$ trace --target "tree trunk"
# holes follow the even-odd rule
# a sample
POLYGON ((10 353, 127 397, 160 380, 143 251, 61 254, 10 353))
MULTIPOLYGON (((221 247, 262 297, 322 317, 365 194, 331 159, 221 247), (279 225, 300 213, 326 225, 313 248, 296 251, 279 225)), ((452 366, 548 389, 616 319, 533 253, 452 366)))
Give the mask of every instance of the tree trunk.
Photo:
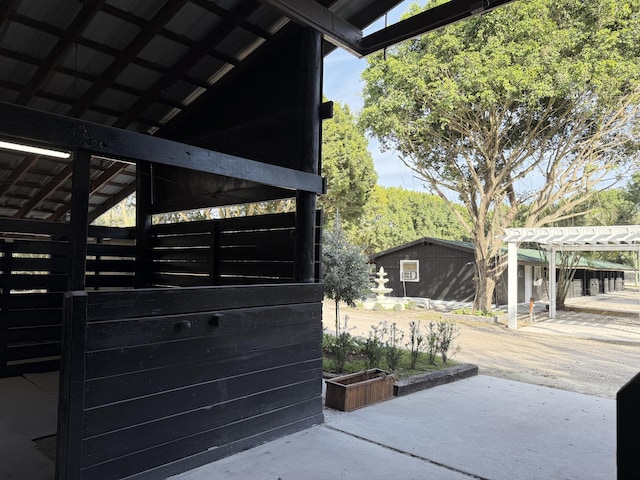
POLYGON ((476 265, 478 275, 476 289, 476 295, 473 307, 474 311, 489 311, 492 309, 493 297, 495 289, 496 281, 491 272, 491 266, 478 263, 476 265))
POLYGON ((340 319, 340 315, 339 300, 335 300, 335 322, 336 338, 340 337, 339 336, 340 319))

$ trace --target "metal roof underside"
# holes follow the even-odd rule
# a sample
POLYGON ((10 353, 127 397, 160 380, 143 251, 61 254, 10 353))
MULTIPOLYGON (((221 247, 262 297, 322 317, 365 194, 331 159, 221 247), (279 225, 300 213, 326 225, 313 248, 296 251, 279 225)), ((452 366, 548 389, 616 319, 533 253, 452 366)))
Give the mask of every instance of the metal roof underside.
MULTIPOLYGON (((491 9, 507 1, 452 0, 410 21, 401 22, 365 37, 361 31, 398 4, 401 0, 153 0, 0 0, 0 101, 125 129, 152 134, 161 133, 187 106, 196 104, 203 95, 256 51, 269 45, 269 40, 291 21, 318 29, 325 36, 325 53, 339 45, 362 55, 424 32, 491 9)), ((63 221, 70 209, 72 158, 64 159, 0 150, 0 217, 63 221)), ((135 166, 100 157, 93 160, 90 214, 93 219, 135 190, 135 166)))
POLYGON ((610 226, 576 227, 525 228, 509 228, 505 230, 504 241, 508 243, 538 243, 544 248, 559 251, 635 251, 640 250, 640 224, 630 226, 610 226))

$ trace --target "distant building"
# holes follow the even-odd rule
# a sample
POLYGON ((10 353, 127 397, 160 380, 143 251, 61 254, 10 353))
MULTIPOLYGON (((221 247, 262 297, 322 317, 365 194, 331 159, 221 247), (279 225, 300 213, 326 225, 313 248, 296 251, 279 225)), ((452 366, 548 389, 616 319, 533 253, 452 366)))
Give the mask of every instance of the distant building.
MULTIPOLYGON (((454 301, 473 301, 475 293, 475 257, 472 243, 425 237, 375 254, 370 257, 377 269, 381 267, 387 272, 389 281, 386 286, 393 289, 392 296, 418 297, 454 301)), ((615 263, 581 258, 569 292, 568 297, 600 294, 623 289, 625 272, 633 270, 630 267, 615 263)), ((518 302, 524 302, 533 297, 537 300, 547 300, 548 263, 543 252, 533 249, 518 249, 518 302)), ((497 304, 507 304, 507 272, 505 271, 496 288, 497 304)))

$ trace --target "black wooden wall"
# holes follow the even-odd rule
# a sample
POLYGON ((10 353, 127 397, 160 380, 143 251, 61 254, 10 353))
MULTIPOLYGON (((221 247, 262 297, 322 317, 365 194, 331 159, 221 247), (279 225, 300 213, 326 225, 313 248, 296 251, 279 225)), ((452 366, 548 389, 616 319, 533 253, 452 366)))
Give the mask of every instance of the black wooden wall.
POLYGON ((389 280, 386 286, 393 289, 392 296, 404 296, 402 283, 400 279, 400 260, 419 260, 420 282, 405 282, 406 290, 406 296, 456 301, 473 301, 475 291, 474 278, 474 255, 472 251, 467 251, 425 241, 411 245, 404 249, 392 251, 389 254, 375 258, 376 270, 383 266, 389 280))
MULTIPOLYGON (((63 295, 66 288, 69 262, 68 224, 0 219, 0 230, 16 237, 0 241, 0 377, 30 372, 52 371, 59 368, 63 295)), ((151 286, 169 287, 293 283, 294 276, 295 213, 258 216, 152 226, 149 245, 152 265, 151 286)), ((86 283, 89 290, 130 288, 134 287, 135 252, 132 229, 93 227, 89 230, 86 283)), ((319 278, 320 238, 321 214, 316 212, 315 278, 319 278)))
MULTIPOLYGON (((52 371, 59 368, 63 295, 67 285, 69 244, 69 226, 65 224, 19 220, 0 219, 0 229, 6 237, 0 241, 0 336, 0 377, 32 372, 52 371)), ((89 289, 133 287, 133 230, 99 227, 91 227, 89 231, 86 281, 89 289)))
POLYGON ((66 336, 71 344, 64 347, 58 458, 58 478, 104 479, 131 478, 158 479, 217 459, 272 439, 322 422, 321 302, 324 288, 318 284, 164 289, 147 289, 124 292, 77 292, 68 294, 66 300, 66 324, 74 330, 66 336))

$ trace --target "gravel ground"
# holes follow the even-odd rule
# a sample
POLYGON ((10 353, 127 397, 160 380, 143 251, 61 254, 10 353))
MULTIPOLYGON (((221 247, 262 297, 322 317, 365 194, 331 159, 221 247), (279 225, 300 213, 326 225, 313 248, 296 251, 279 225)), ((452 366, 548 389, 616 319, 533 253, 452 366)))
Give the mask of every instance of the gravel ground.
MULTIPOLYGON (((457 341, 460 351, 453 357, 455 361, 477 364, 481 374, 499 377, 592 395, 614 398, 618 390, 632 377, 640 371, 640 343, 596 340, 526 331, 526 329, 510 330, 505 325, 474 322, 458 321, 461 333, 457 341)), ((424 323, 439 317, 439 313, 422 310, 374 312, 367 310, 346 307, 341 307, 342 317, 348 315, 348 328, 353 335, 367 337, 370 327, 384 320, 394 323, 405 332, 404 342, 408 341, 409 321, 420 320, 424 323)), ((628 324, 630 320, 617 317, 592 314, 579 314, 582 321, 593 321, 595 326, 602 323, 622 322, 628 324)), ((325 301, 323 323, 328 332, 333 332, 335 321, 335 307, 333 301, 325 301)), ((562 313, 558 317, 562 323, 562 313)))

